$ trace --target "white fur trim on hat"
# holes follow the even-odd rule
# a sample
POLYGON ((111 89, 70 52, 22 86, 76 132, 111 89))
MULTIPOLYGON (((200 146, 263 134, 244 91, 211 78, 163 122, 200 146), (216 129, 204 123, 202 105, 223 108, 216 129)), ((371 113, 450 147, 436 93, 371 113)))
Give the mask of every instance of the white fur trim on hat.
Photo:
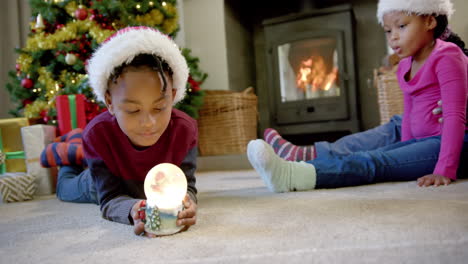
POLYGON ((403 11, 414 14, 419 15, 430 15, 434 14, 439 15, 445 15, 449 18, 454 13, 453 5, 450 0, 379 0, 377 13, 377 17, 380 24, 383 24, 383 16, 387 13, 393 11, 403 11))
POLYGON ((173 88, 177 90, 174 100, 174 105, 184 98, 186 90, 186 84, 189 72, 187 63, 177 45, 166 35, 152 28, 146 27, 129 27, 120 30, 103 42, 93 55, 89 62, 87 70, 90 84, 96 96, 99 101, 105 102, 105 94, 108 88, 107 86, 108 80, 115 68, 125 63, 131 62, 136 55, 143 54, 153 54, 162 58, 169 66, 173 72, 173 88))

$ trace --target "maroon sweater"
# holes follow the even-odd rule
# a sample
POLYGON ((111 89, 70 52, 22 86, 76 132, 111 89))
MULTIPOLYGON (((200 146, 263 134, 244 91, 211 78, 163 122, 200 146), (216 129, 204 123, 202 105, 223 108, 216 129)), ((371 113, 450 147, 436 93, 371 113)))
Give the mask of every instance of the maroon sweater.
POLYGON ((147 173, 154 166, 161 163, 172 163, 180 167, 185 173, 188 184, 188 193, 195 202, 197 193, 194 173, 196 168, 197 146, 198 131, 196 121, 181 111, 173 109, 171 115, 171 119, 167 128, 156 143, 152 146, 141 150, 135 148, 120 128, 115 117, 109 113, 105 112, 97 116, 87 125, 83 134, 83 143, 85 155, 96 188, 103 217, 109 220, 132 225, 133 221, 130 215, 131 208, 139 199, 145 199, 144 188, 144 180, 147 173))

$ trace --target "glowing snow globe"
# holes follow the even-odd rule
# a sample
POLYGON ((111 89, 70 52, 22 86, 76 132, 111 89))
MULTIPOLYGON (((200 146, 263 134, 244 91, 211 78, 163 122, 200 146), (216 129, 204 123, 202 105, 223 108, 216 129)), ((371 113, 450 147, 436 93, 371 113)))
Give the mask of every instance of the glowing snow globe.
POLYGON ((145 212, 145 231, 157 235, 169 235, 179 232, 184 226, 177 226, 176 224, 178 212, 183 210, 183 199, 185 198, 187 190, 187 183, 185 175, 181 169, 175 165, 168 163, 163 163, 154 167, 147 173, 144 184, 144 191, 147 197, 145 212))

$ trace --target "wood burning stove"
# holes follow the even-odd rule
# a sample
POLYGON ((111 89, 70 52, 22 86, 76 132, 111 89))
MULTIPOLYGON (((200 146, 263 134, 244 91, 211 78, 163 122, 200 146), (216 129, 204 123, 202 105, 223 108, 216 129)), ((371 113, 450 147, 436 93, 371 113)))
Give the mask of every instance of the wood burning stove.
POLYGON ((264 127, 270 126, 275 127, 282 133, 286 134, 317 133, 333 131, 343 131, 358 132, 359 126, 357 104, 356 74, 354 48, 354 22, 352 10, 350 5, 315 10, 264 21, 267 67, 268 103, 271 119, 270 124, 264 124, 264 127))

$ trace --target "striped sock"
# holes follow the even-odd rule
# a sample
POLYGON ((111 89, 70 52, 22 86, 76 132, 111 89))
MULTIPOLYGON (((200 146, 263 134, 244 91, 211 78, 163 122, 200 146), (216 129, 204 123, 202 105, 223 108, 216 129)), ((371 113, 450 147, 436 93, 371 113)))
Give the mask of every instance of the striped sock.
POLYGON ((282 138, 280 134, 275 130, 271 128, 267 128, 264 132, 264 139, 268 144, 272 146, 275 153, 282 158, 289 161, 307 161, 315 159, 315 151, 313 145, 309 146, 297 146, 282 138))
POLYGON ((66 134, 56 138, 53 143, 51 143, 42 151, 40 159, 41 159, 41 165, 46 168, 51 167, 71 165, 87 166, 86 158, 84 160, 84 155, 82 143, 82 128, 78 128, 73 130, 66 134))

